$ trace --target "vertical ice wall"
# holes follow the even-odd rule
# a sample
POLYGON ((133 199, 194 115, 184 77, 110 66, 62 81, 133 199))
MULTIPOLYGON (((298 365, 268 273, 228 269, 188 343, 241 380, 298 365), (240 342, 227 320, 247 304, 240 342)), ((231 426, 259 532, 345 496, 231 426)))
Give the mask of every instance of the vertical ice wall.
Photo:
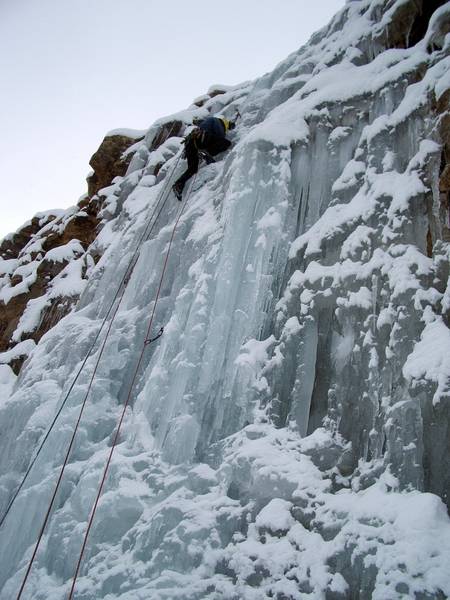
MULTIPOLYGON (((186 205, 172 245, 151 334, 164 327, 163 337, 147 346, 89 540, 75 596, 78 600, 171 598, 442 598, 449 594, 450 525, 442 502, 428 490, 445 497, 448 486, 448 327, 448 248, 440 239, 438 184, 442 141, 436 102, 448 98, 448 2, 435 12, 425 38, 408 48, 417 3, 353 1, 311 42, 257 82, 236 87, 155 125, 135 152, 126 176, 104 191, 112 218, 95 243, 108 245, 75 311, 43 337, 28 361, 14 391, 0 406, 0 502, 4 509, 94 338, 150 216, 166 200, 151 235, 144 240, 105 347, 47 530, 22 598, 54 600, 67 596, 88 519, 121 408, 129 393, 180 204, 168 192, 179 164, 180 138, 173 135, 155 149, 154 138, 173 121, 188 127, 196 115, 242 112, 232 150, 217 163, 201 169, 185 196, 186 205)), ((102 335, 0 533, 0 599, 16 597, 102 343, 102 335)))

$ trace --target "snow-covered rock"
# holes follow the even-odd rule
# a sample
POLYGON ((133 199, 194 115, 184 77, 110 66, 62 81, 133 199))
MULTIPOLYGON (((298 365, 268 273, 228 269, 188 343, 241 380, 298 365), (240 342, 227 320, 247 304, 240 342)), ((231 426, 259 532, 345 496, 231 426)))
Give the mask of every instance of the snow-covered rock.
MULTIPOLYGON (((89 519, 121 414, 123 421, 75 583, 76 600, 207 600, 318 599, 430 600, 450 597, 449 440, 450 414, 449 326, 450 294, 450 247, 448 243, 450 54, 449 2, 406 0, 350 0, 328 25, 262 79, 210 93, 186 110, 157 121, 130 149, 127 171, 100 190, 103 225, 94 242, 102 251, 74 309, 38 342, 17 379, 4 364, 0 370, 0 515, 5 511, 31 460, 34 465, 0 530, 0 600, 17 598, 82 406, 81 421, 43 537, 22 594, 23 600, 58 600, 69 595, 89 519), (242 118, 232 136, 233 148, 215 164, 203 166, 179 204, 170 193, 170 185, 181 170, 181 138, 197 119, 213 113, 233 117, 238 108, 242 118), (56 414, 57 419, 36 460, 35 454, 56 414)), ((32 255, 27 262, 11 256, 0 268, 27 281, 33 274, 32 255)), ((18 323, 17 341, 34 324, 38 303, 18 323)), ((75 242, 55 253, 64 261, 79 254, 75 242)))

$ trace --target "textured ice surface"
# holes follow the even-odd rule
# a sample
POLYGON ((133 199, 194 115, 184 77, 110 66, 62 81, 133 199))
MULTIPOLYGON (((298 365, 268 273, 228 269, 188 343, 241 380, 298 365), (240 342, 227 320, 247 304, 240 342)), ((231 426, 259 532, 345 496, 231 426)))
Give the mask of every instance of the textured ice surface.
MULTIPOLYGON (((255 83, 236 87, 156 124, 135 147, 128 174, 103 191, 109 220, 96 241, 106 247, 75 310, 40 340, 16 383, 7 370, 1 371, 0 434, 0 502, 5 507, 97 332, 148 218, 178 165, 181 138, 171 137, 154 152, 149 151, 158 128, 176 118, 187 125, 207 111, 232 117, 237 107, 242 114, 231 151, 215 164, 203 167, 185 195, 187 204, 175 238, 156 313, 152 336, 164 325, 164 335, 146 350, 88 543, 76 589, 76 600, 241 599, 445 598, 450 595, 450 524, 445 505, 449 484, 449 370, 448 366, 449 248, 440 238, 438 181, 442 147, 434 101, 450 65, 443 8, 433 21, 428 37, 411 48, 392 47, 389 41, 399 9, 414 2, 351 1, 309 44, 255 83), (427 252, 427 232, 434 243, 433 253, 427 252)), ((53 513, 24 593, 26 600, 59 600, 68 594, 88 519, 115 428, 140 353, 179 203, 171 195, 150 238, 143 243, 106 346, 53 513)), ((94 352, 0 533, 0 599, 15 599, 47 507, 96 358, 94 352)))

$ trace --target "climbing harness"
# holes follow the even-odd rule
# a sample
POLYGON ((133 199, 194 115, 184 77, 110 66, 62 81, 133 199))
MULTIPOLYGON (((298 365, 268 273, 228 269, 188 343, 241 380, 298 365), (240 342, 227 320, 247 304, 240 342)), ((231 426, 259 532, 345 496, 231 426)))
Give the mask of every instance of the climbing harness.
MULTIPOLYGON (((31 557, 16 600, 20 600, 49 519, 63 475, 69 459, 75 439, 93 382, 115 318, 117 314, 123 298, 125 290, 139 258, 140 246, 149 238, 170 194, 170 182, 177 168, 180 158, 180 152, 173 169, 164 186, 149 220, 141 236, 116 293, 93 343, 66 395, 61 406, 52 422, 51 426, 39 447, 37 452, 11 502, 0 524, 1 525, 15 500, 39 454, 65 404, 74 385, 93 349, 103 327, 119 295, 120 297, 111 318, 97 359, 82 404, 58 478, 57 482, 31 557), (159 210, 154 220, 153 218, 159 206, 159 210)), ((161 330, 154 339, 158 339, 162 334, 161 330)))
POLYGON ((199 127, 197 127, 189 133, 182 141, 184 145, 184 149, 182 154, 182 158, 186 158, 186 148, 191 142, 197 150, 200 145, 204 144, 205 140, 206 132, 201 130, 199 127))
POLYGON ((121 428, 127 408, 129 404, 134 386, 144 355, 147 345, 157 339, 162 335, 162 328, 157 336, 153 339, 149 338, 155 314, 163 283, 173 241, 179 222, 187 204, 187 202, 195 181, 195 176, 185 201, 181 206, 173 228, 165 258, 159 283, 144 341, 138 361, 136 365, 132 379, 130 383, 126 400, 124 404, 116 430, 94 503, 90 515, 87 528, 85 532, 82 546, 73 578, 68 600, 72 600, 75 588, 88 538, 107 476, 112 457, 118 440, 121 428))

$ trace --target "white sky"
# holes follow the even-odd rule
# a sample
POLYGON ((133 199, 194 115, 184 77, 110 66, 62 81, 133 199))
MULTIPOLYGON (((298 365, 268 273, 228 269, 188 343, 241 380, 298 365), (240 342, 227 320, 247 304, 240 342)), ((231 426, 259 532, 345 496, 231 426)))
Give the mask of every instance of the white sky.
POLYGON ((72 206, 86 190, 85 177, 90 169, 88 162, 107 131, 119 127, 145 129, 156 119, 184 108, 215 83, 234 84, 261 76, 308 40, 309 36, 328 22, 332 15, 344 5, 344 0, 229 0, 222 2, 214 0, 18 0, 0 0, 0 238, 17 228, 37 211, 72 206))

